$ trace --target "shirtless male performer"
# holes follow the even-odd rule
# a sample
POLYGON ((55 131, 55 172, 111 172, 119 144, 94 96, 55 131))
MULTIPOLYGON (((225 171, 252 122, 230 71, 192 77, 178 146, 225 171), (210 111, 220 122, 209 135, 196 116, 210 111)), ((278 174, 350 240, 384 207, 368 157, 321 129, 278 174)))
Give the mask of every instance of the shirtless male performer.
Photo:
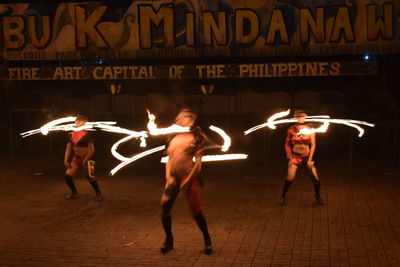
POLYGON ((175 124, 185 127, 191 127, 190 132, 180 133, 174 135, 169 138, 166 147, 166 153, 169 159, 166 165, 166 182, 161 201, 162 214, 161 217, 162 223, 166 236, 165 241, 161 248, 161 253, 166 253, 173 249, 173 237, 171 227, 172 222, 170 213, 174 202, 181 188, 186 191, 186 196, 192 215, 203 235, 204 239, 204 253, 208 255, 212 253, 212 247, 210 234, 209 234, 206 220, 202 213, 200 202, 201 187, 202 183, 199 175, 201 168, 201 159, 206 139, 204 135, 199 127, 193 127, 197 116, 192 110, 184 108, 180 111, 175 120, 175 124))

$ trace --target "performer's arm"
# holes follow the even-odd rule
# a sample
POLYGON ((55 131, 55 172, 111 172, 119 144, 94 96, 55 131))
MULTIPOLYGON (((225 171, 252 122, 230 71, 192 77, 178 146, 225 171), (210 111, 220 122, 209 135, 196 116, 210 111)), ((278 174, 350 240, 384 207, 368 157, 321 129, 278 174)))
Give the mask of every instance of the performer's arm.
POLYGON ((197 151, 194 157, 195 157, 195 163, 190 172, 188 176, 184 182, 182 183, 180 187, 181 189, 187 187, 187 186, 191 181, 191 180, 199 174, 201 170, 202 161, 201 161, 203 150, 198 150, 200 151, 197 151))
POLYGON ((69 168, 70 166, 70 164, 69 159, 71 154, 72 148, 72 146, 70 142, 68 142, 66 146, 64 160, 64 166, 65 164, 66 168, 69 168))
POLYGON ((286 140, 285 143, 285 147, 286 155, 289 160, 293 157, 291 145, 290 143, 291 139, 291 128, 289 128, 287 132, 286 140))
POLYGON ((316 137, 315 133, 311 133, 310 135, 311 143, 309 157, 307 164, 309 167, 313 165, 313 158, 316 147, 316 137))
POLYGON ((93 155, 95 151, 94 144, 93 142, 89 142, 88 145, 88 152, 83 160, 83 161, 84 167, 87 162, 93 155))
POLYGON ((172 183, 171 170, 170 172, 171 166, 171 164, 169 160, 166 162, 165 169, 165 176, 167 184, 170 183, 172 183))

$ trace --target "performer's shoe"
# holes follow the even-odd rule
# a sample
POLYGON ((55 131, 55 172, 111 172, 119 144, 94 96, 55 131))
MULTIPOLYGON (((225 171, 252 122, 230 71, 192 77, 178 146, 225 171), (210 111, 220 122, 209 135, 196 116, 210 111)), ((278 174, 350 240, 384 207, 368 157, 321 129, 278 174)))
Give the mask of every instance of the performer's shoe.
POLYGON ((68 200, 73 199, 78 197, 78 196, 77 192, 76 191, 74 192, 70 192, 72 193, 64 198, 68 200))
POLYGON ((279 201, 279 205, 281 206, 285 206, 286 204, 286 197, 281 197, 279 201))
POLYGON ((171 250, 173 250, 173 240, 169 239, 169 241, 167 238, 166 240, 163 244, 161 248, 161 253, 166 254, 164 253, 168 253, 171 250))
POLYGON ((324 205, 324 203, 321 198, 320 196, 315 196, 315 205, 324 205))
POLYGON ((101 191, 97 191, 99 192, 96 192, 96 201, 103 201, 103 199, 101 191))
POLYGON ((212 254, 212 246, 210 245, 205 245, 204 252, 205 254, 210 255, 212 254))
POLYGON ((204 249, 204 253, 208 255, 211 255, 212 253, 212 247, 211 238, 209 234, 208 233, 205 237, 204 244, 205 244, 204 249))

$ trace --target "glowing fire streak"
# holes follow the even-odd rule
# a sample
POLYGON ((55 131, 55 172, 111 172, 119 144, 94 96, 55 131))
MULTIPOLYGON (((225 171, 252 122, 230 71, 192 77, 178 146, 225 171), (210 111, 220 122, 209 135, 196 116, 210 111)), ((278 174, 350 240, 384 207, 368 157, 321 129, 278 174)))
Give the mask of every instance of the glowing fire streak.
POLYGON ((276 119, 288 116, 290 112, 290 109, 289 109, 286 111, 280 112, 273 115, 267 120, 267 126, 272 129, 276 129, 276 127, 273 123, 276 119))
MULTIPOLYGON (((76 117, 66 117, 51 121, 40 128, 21 133, 22 138, 41 133, 45 135, 52 131, 68 131, 91 130, 95 131, 97 128, 103 131, 117 133, 126 134, 127 136, 114 143, 111 149, 111 152, 114 157, 122 162, 110 171, 110 175, 113 175, 124 167, 137 160, 151 154, 165 149, 165 146, 160 146, 140 153, 130 158, 124 156, 117 152, 119 145, 137 137, 141 140, 140 144, 141 148, 146 146, 146 139, 148 136, 148 132, 144 131, 138 132, 115 126, 116 122, 110 122, 106 121, 102 122, 86 122, 84 126, 76 127, 75 123, 76 117), (69 124, 63 124, 69 122, 69 124)), ((149 121, 147 126, 151 135, 160 135, 164 134, 188 132, 190 131, 190 127, 184 127, 174 124, 167 128, 163 128, 159 129, 155 123, 155 116, 148 111, 149 115, 149 121)), ((225 154, 223 155, 207 155, 202 157, 202 162, 242 159, 247 159, 247 154, 225 154)), ((209 128, 219 134, 223 138, 224 143, 221 147, 221 151, 226 152, 231 145, 231 138, 221 129, 211 125, 209 128)))
POLYGON ((125 160, 118 165, 110 171, 110 175, 112 176, 118 171, 122 168, 135 161, 146 156, 157 152, 165 149, 165 147, 164 145, 145 151, 125 160))
POLYGON ((161 135, 175 133, 189 132, 190 131, 190 127, 184 127, 174 124, 166 128, 158 128, 156 123, 155 122, 156 117, 155 116, 154 114, 151 114, 149 110, 147 110, 148 114, 149 121, 147 125, 148 130, 151 135, 161 135))
MULTIPOLYGON (((305 120, 307 122, 315 122, 328 123, 327 126, 321 126, 317 132, 324 132, 322 127, 328 127, 330 123, 340 124, 355 128, 359 131, 358 137, 362 137, 364 133, 364 129, 358 125, 358 124, 370 127, 374 127, 374 124, 363 121, 344 119, 333 119, 326 115, 320 115, 316 116, 307 116, 305 120)), ((268 122, 253 127, 245 131, 244 134, 247 135, 255 131, 265 127, 268 127, 272 129, 276 129, 276 125, 280 124, 289 123, 294 123, 298 121, 294 118, 290 119, 274 120, 280 118, 289 114, 290 110, 278 113, 271 116, 267 121, 268 122)), ((312 130, 315 132, 316 129, 312 130)))
POLYGON ((41 134, 46 135, 50 132, 53 131, 71 131, 90 130, 94 130, 94 128, 108 127, 114 124, 116 124, 116 122, 111 122, 107 121, 101 122, 102 121, 96 122, 87 122, 85 125, 78 127, 75 126, 75 123, 65 124, 62 123, 73 122, 75 122, 76 118, 77 117, 64 117, 66 118, 62 118, 55 120, 54 120, 42 126, 41 128, 28 131, 20 134, 23 138, 33 135, 41 133, 41 134))
MULTIPOLYGON (((257 130, 267 127, 271 129, 276 129, 276 125, 281 124, 290 123, 294 123, 298 121, 294 118, 290 119, 284 119, 276 121, 273 121, 269 119, 268 120, 267 122, 253 127, 245 131, 245 135, 247 135, 257 130)), ((306 121, 310 121, 313 119, 327 119, 331 118, 327 115, 319 115, 317 116, 308 116, 306 120, 306 121)))
POLYGON ((300 129, 299 133, 302 134, 320 133, 326 132, 329 126, 329 124, 328 122, 324 122, 320 127, 316 128, 304 128, 300 129))
MULTIPOLYGON (((232 160, 247 159, 248 155, 246 154, 225 154, 223 155, 208 155, 202 156, 202 162, 225 161, 223 160, 232 160)), ((163 157, 161 160, 162 163, 164 163, 168 162, 168 155, 167 157, 163 157)), ((195 159, 193 156, 193 161, 195 161, 195 159)))
POLYGON ((52 121, 46 124, 40 128, 40 130, 43 135, 47 135, 50 129, 59 124, 65 123, 68 122, 74 122, 76 119, 76 117, 65 117, 67 118, 63 118, 52 121))
POLYGON ((212 125, 208 128, 211 130, 216 132, 223 138, 224 142, 224 143, 221 147, 221 151, 225 152, 228 151, 228 150, 231 145, 231 138, 221 129, 215 126, 212 125))

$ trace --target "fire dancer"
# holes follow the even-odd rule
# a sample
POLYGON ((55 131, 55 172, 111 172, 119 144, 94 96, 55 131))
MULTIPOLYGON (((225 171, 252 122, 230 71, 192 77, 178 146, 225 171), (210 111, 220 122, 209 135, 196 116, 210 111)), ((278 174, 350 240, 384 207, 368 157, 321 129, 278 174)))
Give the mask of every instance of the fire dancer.
MULTIPOLYGON (((70 133, 70 137, 67 143, 65 152, 64 163, 65 167, 67 168, 65 176, 65 180, 67 184, 71 191, 71 194, 66 197, 66 199, 72 199, 77 197, 77 190, 74 184, 73 179, 78 170, 83 167, 87 167, 87 163, 93 155, 95 151, 93 141, 89 134, 87 130, 82 130, 78 131, 73 131, 70 133)), ((86 172, 86 177, 91 185, 95 191, 96 195, 96 200, 101 201, 103 198, 97 182, 95 177, 90 177, 89 172, 86 172)), ((76 127, 80 127, 84 125, 88 120, 86 116, 80 113, 76 118, 76 122, 75 123, 76 127)))
POLYGON ((314 187, 315 204, 320 205, 324 205, 320 196, 320 181, 313 158, 316 147, 316 142, 315 133, 306 134, 301 132, 302 129, 311 129, 305 122, 307 115, 304 110, 295 110, 294 117, 299 121, 288 129, 285 145, 285 149, 288 162, 288 170, 286 180, 283 185, 283 189, 280 200, 280 205, 286 205, 286 194, 296 175, 297 170, 299 166, 304 166, 308 168, 309 174, 314 187))
POLYGON ((166 164, 166 182, 163 194, 161 199, 162 217, 162 223, 166 236, 165 241, 161 248, 161 253, 166 253, 173 249, 173 237, 171 227, 172 221, 170 212, 178 194, 181 188, 186 190, 186 196, 192 215, 203 235, 204 239, 204 254, 212 254, 212 247, 210 235, 208 231, 207 223, 201 209, 200 198, 202 182, 199 176, 201 168, 201 159, 205 144, 206 138, 199 127, 193 127, 196 119, 196 114, 189 109, 182 109, 177 116, 175 120, 175 124, 185 127, 190 127, 192 131, 176 134, 170 137, 167 143, 165 151, 169 158, 166 164), (193 163, 193 156, 195 160, 193 163))

